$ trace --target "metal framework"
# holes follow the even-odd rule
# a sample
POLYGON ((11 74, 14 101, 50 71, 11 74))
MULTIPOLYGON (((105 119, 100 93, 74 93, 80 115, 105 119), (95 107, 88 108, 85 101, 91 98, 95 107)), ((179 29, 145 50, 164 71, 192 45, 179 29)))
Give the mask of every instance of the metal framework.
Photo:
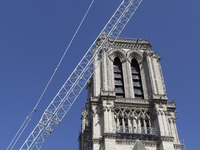
MULTIPOLYGON (((142 0, 123 0, 122 2, 113 15, 86 53, 81 60, 69 77, 44 112, 40 120, 21 147, 20 150, 25 150, 34 149, 39 150, 56 127, 60 124, 62 120, 69 110, 72 105, 75 101, 93 74, 98 65, 94 67, 93 62, 94 58, 98 55, 102 48, 105 47, 109 50, 124 28, 128 22, 139 6, 142 0), (97 46, 97 40, 102 36, 104 37, 97 46), (110 37, 112 37, 112 42, 109 44, 107 44, 110 37)), ((99 65, 103 58, 103 56, 99 62, 99 65)))

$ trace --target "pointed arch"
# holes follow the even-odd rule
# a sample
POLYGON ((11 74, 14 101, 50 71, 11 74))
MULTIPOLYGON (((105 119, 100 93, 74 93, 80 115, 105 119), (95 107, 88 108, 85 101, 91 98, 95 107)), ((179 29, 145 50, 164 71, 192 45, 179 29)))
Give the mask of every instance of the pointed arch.
POLYGON ((135 59, 139 62, 137 63, 141 63, 143 60, 143 56, 141 52, 133 50, 131 50, 127 52, 127 57, 130 62, 131 62, 132 59, 135 59))
POLYGON ((126 59, 126 52, 120 49, 113 49, 112 52, 111 50, 109 54, 108 52, 108 55, 112 62, 113 61, 114 63, 114 59, 117 57, 120 59, 121 63, 125 61, 126 59))
POLYGON ((144 97, 142 83, 141 79, 140 68, 138 62, 134 57, 131 62, 131 70, 132 74, 133 86, 135 98, 141 98, 143 99, 144 97))
POLYGON ((125 97, 124 86, 123 78, 122 65, 120 60, 117 56, 114 60, 113 67, 114 67, 113 71, 114 69, 114 77, 115 89, 116 97, 120 97, 124 98, 125 97))

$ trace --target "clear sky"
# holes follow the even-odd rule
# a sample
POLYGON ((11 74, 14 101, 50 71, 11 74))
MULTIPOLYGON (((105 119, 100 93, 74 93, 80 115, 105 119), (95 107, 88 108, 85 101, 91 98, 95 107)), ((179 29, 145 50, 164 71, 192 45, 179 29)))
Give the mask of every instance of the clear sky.
MULTIPOLYGON (((0 0, 0 103, 0 149, 3 150, 7 147, 27 115, 31 112, 67 46, 78 25, 89 5, 92 0, 0 0)), ((200 101, 199 97, 200 89, 200 65, 199 61, 200 55, 199 49, 200 31, 200 0, 143 0, 141 5, 122 33, 120 37, 137 38, 144 38, 149 40, 154 50, 163 58, 161 62, 164 77, 168 93, 169 101, 176 100, 178 115, 177 126, 180 139, 184 139, 187 150, 195 150, 199 149, 200 117, 200 101)), ((77 64, 121 2, 121 0, 96 0, 73 44, 68 52, 40 104, 37 111, 34 115, 32 120, 14 149, 18 149, 37 123, 43 112, 77 64)), ((78 150, 78 136, 81 124, 81 110, 85 103, 87 96, 86 90, 81 94, 60 125, 52 133, 43 147, 46 150, 78 150)))

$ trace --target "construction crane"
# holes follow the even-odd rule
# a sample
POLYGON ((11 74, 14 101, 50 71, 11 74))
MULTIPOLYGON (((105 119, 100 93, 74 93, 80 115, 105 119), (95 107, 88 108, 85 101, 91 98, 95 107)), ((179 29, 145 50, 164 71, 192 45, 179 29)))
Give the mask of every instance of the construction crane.
POLYGON ((25 141, 19 150, 30 150, 34 149, 39 150, 53 131, 61 122, 87 83, 101 62, 103 58, 103 56, 97 66, 93 66, 93 62, 96 56, 98 56, 104 46, 109 50, 112 46, 128 22, 139 6, 143 0, 123 0, 113 15, 100 33, 76 67, 49 105, 44 112, 41 118, 36 126, 25 141), (109 42, 110 37, 112 38, 112 42, 109 42), (99 41, 98 43, 97 45, 97 41, 99 41))

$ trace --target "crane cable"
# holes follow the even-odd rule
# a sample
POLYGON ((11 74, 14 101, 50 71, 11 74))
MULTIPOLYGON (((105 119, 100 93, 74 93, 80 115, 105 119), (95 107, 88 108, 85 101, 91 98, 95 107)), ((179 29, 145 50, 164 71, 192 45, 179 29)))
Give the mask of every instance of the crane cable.
POLYGON ((37 107, 39 104, 50 83, 52 80, 62 61, 67 52, 71 45, 80 28, 86 17, 88 13, 94 2, 94 0, 92 0, 92 1, 89 6, 86 12, 79 25, 72 38, 67 47, 58 64, 53 73, 46 86, 41 95, 34 108, 29 115, 28 115, 23 123, 19 129, 9 145, 6 150, 9 150, 10 147, 10 150, 12 150, 15 145, 16 144, 18 140, 21 136, 28 124, 31 120, 32 116, 33 116, 34 112, 36 112, 37 107), (11 146, 12 144, 12 148, 11 146))

